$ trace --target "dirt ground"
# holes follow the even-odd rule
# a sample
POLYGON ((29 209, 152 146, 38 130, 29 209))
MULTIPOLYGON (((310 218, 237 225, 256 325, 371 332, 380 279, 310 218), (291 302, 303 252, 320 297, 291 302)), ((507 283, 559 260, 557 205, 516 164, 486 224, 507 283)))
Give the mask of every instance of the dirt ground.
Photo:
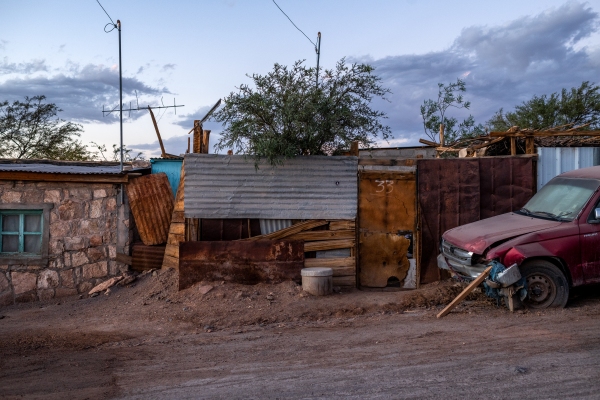
POLYGON ((479 293, 474 293, 445 318, 438 319, 434 316, 464 288, 451 281, 431 284, 414 291, 370 291, 350 290, 324 297, 307 296, 296 283, 248 286, 217 282, 201 283, 179 293, 174 271, 154 271, 125 286, 113 286, 108 295, 77 297, 0 308, 0 398, 80 399, 113 398, 220 398, 224 399, 329 398, 482 398, 501 399, 600 398, 600 286, 574 292, 566 309, 538 311, 522 310, 512 313, 479 293))

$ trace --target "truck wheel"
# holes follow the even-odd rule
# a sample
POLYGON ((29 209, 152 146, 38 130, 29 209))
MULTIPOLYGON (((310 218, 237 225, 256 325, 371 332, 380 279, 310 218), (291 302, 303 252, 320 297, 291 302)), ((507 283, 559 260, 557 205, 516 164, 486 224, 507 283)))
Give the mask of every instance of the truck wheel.
POLYGON ((537 260, 526 264, 521 267, 521 271, 526 280, 528 294, 523 303, 528 307, 539 309, 551 307, 558 307, 563 308, 567 304, 569 293, 569 287, 568 282, 562 271, 553 264, 547 261, 541 260, 537 260))

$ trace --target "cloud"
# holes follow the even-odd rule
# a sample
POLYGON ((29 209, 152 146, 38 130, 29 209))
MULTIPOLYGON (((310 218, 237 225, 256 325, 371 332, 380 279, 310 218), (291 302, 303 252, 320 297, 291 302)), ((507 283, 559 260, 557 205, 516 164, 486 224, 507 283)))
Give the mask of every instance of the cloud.
POLYGON ((7 43, 8 45, 8 41, 4 40, 5 39, 0 39, 0 50, 5 50, 6 48, 7 43))
MULTIPOLYGON (((0 91, 4 100, 14 100, 21 99, 26 96, 45 95, 48 101, 56 104, 64 110, 60 115, 63 119, 81 122, 92 122, 111 123, 118 119, 118 112, 103 118, 102 110, 104 105, 107 109, 118 107, 119 97, 119 89, 118 68, 89 64, 82 67, 78 64, 68 63, 59 73, 29 76, 23 71, 21 76, 0 81, 0 91)), ((147 85, 135 77, 123 77, 123 86, 124 102, 127 106, 129 102, 135 103, 136 99, 135 95, 136 91, 143 104, 158 105, 158 101, 153 99, 162 94, 171 94, 167 88, 156 88, 147 85)), ((140 118, 144 113, 132 112, 130 118, 140 118)), ((11 70, 18 70, 20 64, 11 70)), ((40 72, 48 70, 39 67, 40 72)), ((29 67, 23 66, 21 72, 29 67)), ((15 64, 4 63, 10 66, 15 64)))
POLYGON ((471 110, 452 114, 461 119, 472 113, 478 122, 484 123, 500 108, 510 109, 535 95, 548 94, 580 85, 583 80, 598 81, 600 74, 600 49, 591 49, 577 45, 583 40, 599 32, 599 15, 584 3, 570 2, 558 8, 550 9, 538 15, 519 18, 501 26, 474 26, 465 28, 447 50, 419 55, 401 55, 374 60, 366 58, 351 60, 370 63, 376 68, 375 73, 381 77, 383 85, 389 87, 394 94, 389 97, 392 102, 376 101, 374 107, 388 113, 388 122, 396 137, 410 138, 411 144, 416 144, 423 131, 419 108, 424 100, 437 96, 437 83, 448 83, 460 78, 466 81, 467 88, 466 99, 472 102, 471 110))
MULTIPOLYGON (((48 68, 44 60, 34 60, 30 62, 22 63, 9 63, 8 58, 9 57, 5 57, 0 63, 0 75, 13 74, 30 74, 36 72, 44 71, 48 71, 48 68)), ((2 48, 1 43, 0 48, 2 48)))
POLYGON ((169 63, 162 66, 161 71, 161 72, 165 72, 170 70, 174 70, 176 68, 176 64, 169 63))

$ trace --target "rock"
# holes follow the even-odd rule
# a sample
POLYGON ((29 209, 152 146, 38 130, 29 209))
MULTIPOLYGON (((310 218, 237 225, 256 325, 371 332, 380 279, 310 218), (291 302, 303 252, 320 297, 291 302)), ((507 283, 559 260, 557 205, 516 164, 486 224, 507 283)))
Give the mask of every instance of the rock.
POLYGON ((85 242, 83 237, 65 237, 64 240, 64 249, 67 250, 81 250, 85 248, 85 242))
POLYGON ((276 298, 274 296, 273 293, 269 293, 266 297, 267 300, 272 301, 276 298))
POLYGON ((20 203, 22 194, 21 192, 6 191, 2 196, 1 199, 3 203, 20 203))
POLYGON ((61 191, 59 190, 45 190, 44 197, 44 203, 60 203, 61 197, 61 191))
POLYGON ((99 293, 97 292, 95 294, 94 292, 91 296, 90 294, 90 297, 95 297, 99 295, 99 293))
POLYGON ((93 192, 93 197, 94 199, 98 199, 107 197, 107 194, 105 189, 94 189, 93 192))
POLYGON ((75 202, 71 200, 68 200, 62 203, 58 208, 58 213, 61 220, 68 220, 79 219, 83 218, 84 214, 84 207, 82 203, 75 202))
POLYGON ((125 275, 123 279, 118 283, 121 286, 126 286, 130 284, 136 280, 136 276, 132 275, 125 275))
POLYGON ((1 293, 8 290, 10 287, 9 282, 4 273, 0 273, 0 293, 1 293))
POLYGON ((37 278, 36 274, 32 273, 24 272, 11 272, 11 278, 14 290, 15 296, 26 292, 31 291, 36 289, 36 284, 37 278))
POLYGON ((100 199, 98 200, 94 200, 90 202, 89 217, 92 218, 98 218, 102 216, 103 212, 102 200, 100 199))
POLYGON ((89 242, 90 246, 94 247, 99 246, 103 244, 103 240, 101 235, 94 235, 89 238, 89 242))
POLYGON ((108 290, 107 288, 104 294, 106 296, 110 295, 111 291, 110 287, 108 290))
POLYGON ((53 270, 46 269, 41 272, 38 278, 37 283, 37 288, 41 290, 56 288, 59 284, 59 276, 57 272, 53 270))
POLYGON ((96 286, 92 289, 90 290, 89 295, 106 290, 114 285, 118 282, 124 278, 120 276, 118 277, 114 277, 96 286))
POLYGON ((85 252, 83 251, 79 251, 81 252, 72 253, 71 265, 72 267, 76 267, 81 266, 88 263, 89 261, 87 256, 85 252))
POLYGON ((108 266, 106 260, 98 263, 86 265, 82 267, 84 279, 96 278, 100 278, 105 277, 108 273, 108 266))
POLYGON ((203 295, 204 295, 211 291, 214 287, 210 285, 203 285, 198 287, 198 291, 203 295))

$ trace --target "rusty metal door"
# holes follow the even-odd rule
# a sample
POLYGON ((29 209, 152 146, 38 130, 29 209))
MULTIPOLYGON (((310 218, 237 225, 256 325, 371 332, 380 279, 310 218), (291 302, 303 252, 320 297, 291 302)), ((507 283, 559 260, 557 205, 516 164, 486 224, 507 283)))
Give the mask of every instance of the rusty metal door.
MULTIPOLYGON (((413 259, 413 235, 415 231, 416 215, 416 175, 412 172, 380 171, 360 171, 359 178, 358 222, 359 232, 359 285, 367 287, 386 287, 391 282, 403 287, 413 259)), ((414 276, 415 282, 418 282, 418 277, 414 276)))

